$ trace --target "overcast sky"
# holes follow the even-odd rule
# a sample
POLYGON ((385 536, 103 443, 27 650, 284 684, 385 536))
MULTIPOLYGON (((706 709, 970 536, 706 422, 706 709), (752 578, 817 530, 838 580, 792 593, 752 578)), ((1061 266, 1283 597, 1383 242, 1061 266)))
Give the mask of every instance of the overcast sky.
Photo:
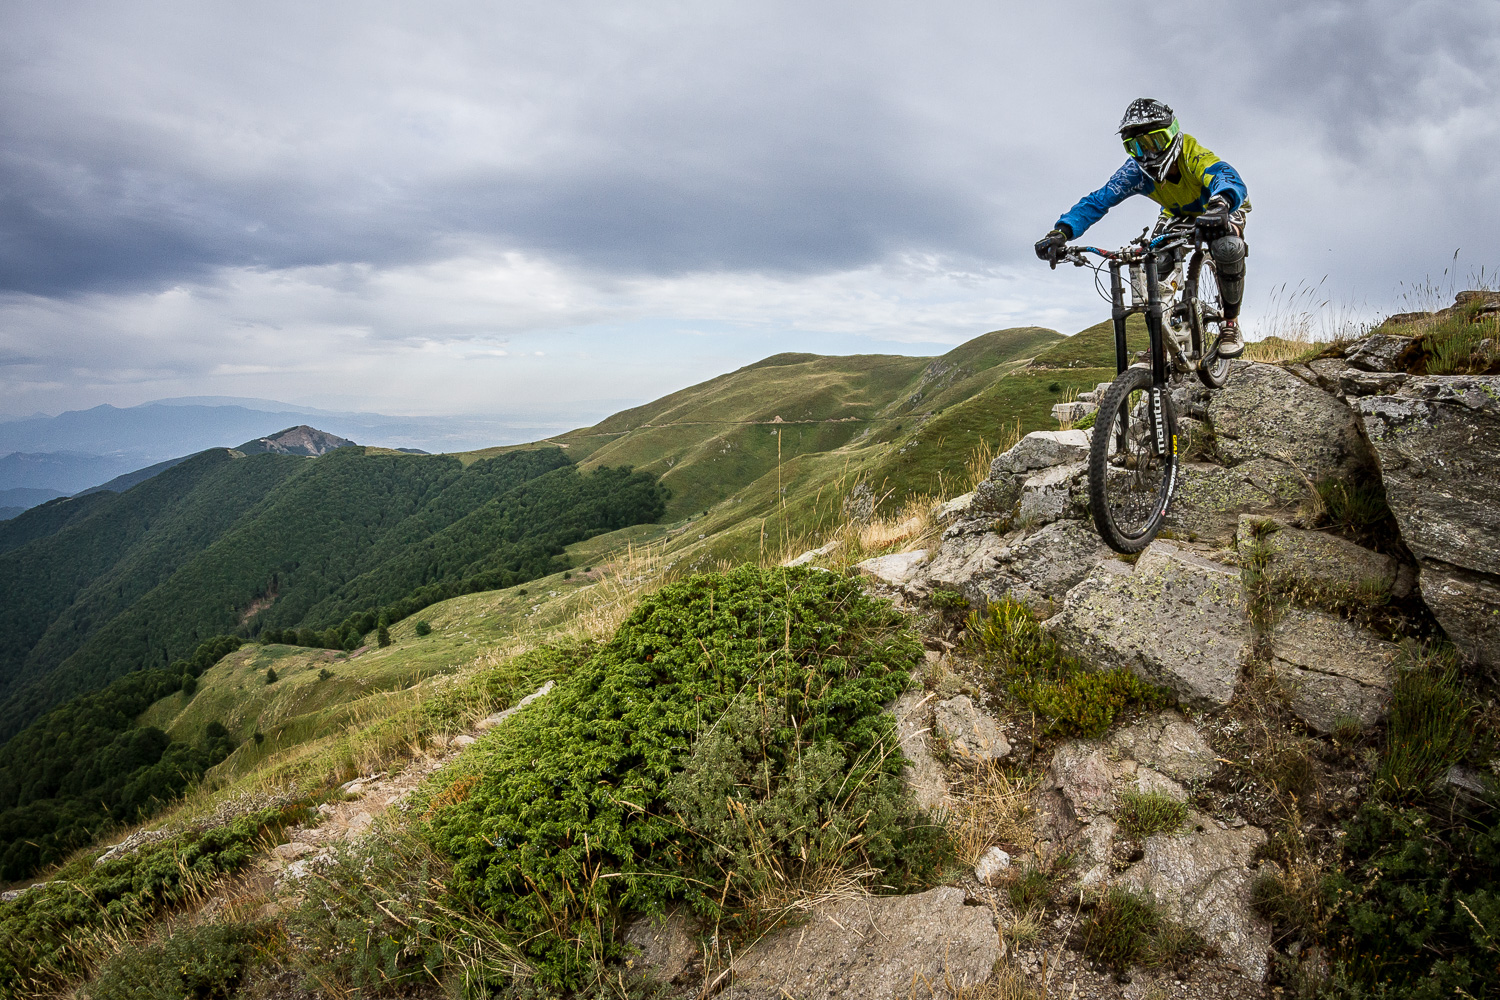
MULTIPOLYGON (((1038 323, 1070 332, 1107 316, 1086 272, 1040 266, 1030 246, 1076 198, 1103 183, 1124 158, 1114 127, 1130 99, 1149 94, 1175 106, 1185 129, 1241 170, 1253 202, 1247 320, 1266 330, 1274 286, 1322 286, 1323 322, 1387 311, 1458 257, 1456 286, 1500 258, 1500 2, 1010 3, 752 2, 90 3, 0 4, 0 413, 19 414, 203 394, 267 397, 304 405, 398 413, 537 413, 589 419, 781 351, 937 353, 990 329, 1038 323)), ((1116 246, 1155 218, 1153 205, 1135 198, 1090 232, 1090 242, 1116 246)))

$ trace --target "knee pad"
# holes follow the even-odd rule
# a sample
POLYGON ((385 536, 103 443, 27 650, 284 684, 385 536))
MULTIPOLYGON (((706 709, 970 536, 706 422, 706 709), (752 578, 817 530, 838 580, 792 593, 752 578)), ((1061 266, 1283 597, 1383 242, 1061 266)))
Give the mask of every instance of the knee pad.
POLYGON ((1214 241, 1209 248, 1220 275, 1226 278, 1237 278, 1243 276, 1245 269, 1246 245, 1243 239, 1235 235, 1226 235, 1214 241))

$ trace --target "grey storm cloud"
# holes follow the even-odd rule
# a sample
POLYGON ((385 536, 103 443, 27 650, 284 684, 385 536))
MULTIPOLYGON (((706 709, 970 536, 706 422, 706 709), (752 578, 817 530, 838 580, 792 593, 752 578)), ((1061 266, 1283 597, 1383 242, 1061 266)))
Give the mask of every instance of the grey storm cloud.
MULTIPOLYGON (((814 272, 859 266, 897 251, 928 251, 996 261, 1017 259, 1019 242, 1111 169, 1108 132, 1130 87, 1160 91, 1240 147, 1302 138, 1305 157, 1365 158, 1364 172, 1412 169, 1412 139, 1398 130, 1452 125, 1457 145, 1484 140, 1458 122, 1466 109, 1495 113, 1500 4, 1290 3, 1211 12, 1197 5, 1080 4, 1050 12, 1019 4, 868 4, 664 5, 443 4, 427 5, 57 4, 5 6, 0 113, 0 289, 50 296, 196 280, 220 266, 279 268, 351 262, 384 266, 440 258, 465 239, 542 253, 607 271, 656 274, 711 270, 814 272)), ((1430 167, 1468 183, 1495 177, 1488 159, 1430 167)))

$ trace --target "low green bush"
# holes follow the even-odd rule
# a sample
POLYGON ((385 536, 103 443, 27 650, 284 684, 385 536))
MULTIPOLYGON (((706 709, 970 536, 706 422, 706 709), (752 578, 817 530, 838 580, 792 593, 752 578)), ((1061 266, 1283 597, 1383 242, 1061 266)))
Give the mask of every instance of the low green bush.
POLYGON ((336 851, 328 864, 309 873, 302 900, 287 918, 287 931, 300 942, 294 959, 306 975, 309 989, 336 987, 342 992, 373 991, 423 982, 446 981, 459 996, 488 996, 487 989, 501 987, 531 971, 502 928, 463 898, 448 891, 453 869, 423 841, 406 830, 382 829, 372 836, 336 851))
POLYGON ((1326 997, 1396 997, 1426 1000, 1459 996, 1500 997, 1500 797, 1491 778, 1487 795, 1459 795, 1442 780, 1451 766, 1491 752, 1494 734, 1475 724, 1483 719, 1462 688, 1451 648, 1406 646, 1393 692, 1386 738, 1371 795, 1345 827, 1341 859, 1330 879, 1334 902, 1327 939, 1337 967, 1326 997))
POLYGON ((902 886, 928 876, 943 859, 941 835, 925 824, 899 779, 903 766, 891 717, 880 708, 902 692, 923 649, 898 612, 866 596, 856 579, 799 569, 740 568, 724 575, 694 576, 644 599, 611 639, 560 683, 556 691, 470 751, 467 769, 444 775, 445 787, 429 789, 428 837, 454 864, 454 887, 510 932, 541 984, 575 988, 588 980, 599 962, 621 955, 617 929, 626 911, 659 912, 679 898, 703 915, 767 917, 776 909, 771 896, 852 866, 882 871, 885 885, 902 886))
POLYGON ((1128 789, 1122 794, 1118 819, 1120 825, 1126 834, 1137 839, 1143 839, 1156 833, 1172 831, 1182 826, 1187 817, 1187 805, 1159 791, 1141 792, 1128 789))
POLYGON ((92 981, 78 993, 82 1000, 231 1000, 247 969, 262 957, 278 936, 276 926, 268 921, 252 924, 216 924, 180 929, 163 940, 127 947, 104 963, 92 981))
POLYGON ((167 911, 190 901, 218 879, 244 867, 282 827, 304 820, 309 812, 306 802, 250 813, 225 826, 186 832, 145 846, 125 856, 95 864, 96 853, 77 858, 52 875, 49 882, 0 907, 0 998, 20 997, 82 979, 108 950, 108 938, 133 934, 167 911))
POLYGON ((1026 708, 1033 709, 1049 720, 1049 728, 1063 733, 1097 737, 1108 730, 1120 713, 1132 707, 1149 707, 1169 703, 1171 695, 1124 670, 1096 672, 1086 669, 1080 661, 1063 653, 1026 606, 1007 596, 990 604, 985 614, 970 616, 969 638, 977 653, 995 667, 1003 693, 1026 708))
POLYGON ((969 608, 969 601, 959 591, 944 589, 935 589, 931 594, 929 602, 932 607, 939 610, 960 610, 969 608))

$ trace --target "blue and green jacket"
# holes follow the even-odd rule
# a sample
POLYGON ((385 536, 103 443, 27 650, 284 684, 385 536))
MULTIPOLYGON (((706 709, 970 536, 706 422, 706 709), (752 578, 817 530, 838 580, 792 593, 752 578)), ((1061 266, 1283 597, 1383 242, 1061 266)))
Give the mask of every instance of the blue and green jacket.
POLYGON ((1180 176, 1177 181, 1159 184, 1146 174, 1133 157, 1128 159, 1103 187, 1085 196, 1058 220, 1058 227, 1066 225, 1074 238, 1079 237, 1113 207, 1132 195, 1143 194, 1160 204, 1168 214, 1180 217, 1191 217, 1202 213, 1209 199, 1222 194, 1232 211, 1249 207, 1246 186, 1235 169, 1196 141, 1190 134, 1182 133, 1183 140, 1177 163, 1180 176))

